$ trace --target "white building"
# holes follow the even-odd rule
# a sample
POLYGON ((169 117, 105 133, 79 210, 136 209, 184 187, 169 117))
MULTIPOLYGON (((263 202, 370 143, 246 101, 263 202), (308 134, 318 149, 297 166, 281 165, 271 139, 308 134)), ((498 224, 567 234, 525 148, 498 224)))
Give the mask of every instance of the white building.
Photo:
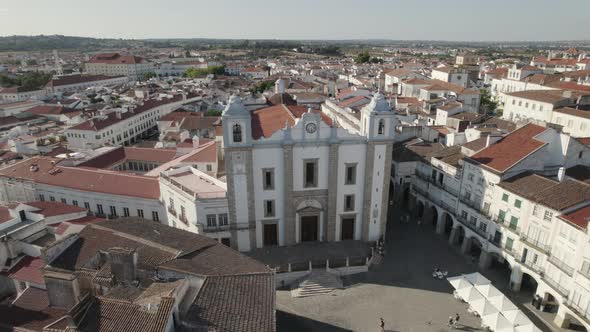
POLYGON ((14 87, 12 88, 4 88, 0 90, 0 104, 7 103, 12 103, 30 100, 39 100, 44 99, 47 95, 45 89, 34 90, 36 89, 30 89, 19 87, 14 87))
POLYGON ((163 116, 176 110, 183 104, 199 99, 200 97, 181 95, 178 95, 155 99, 146 100, 140 105, 134 108, 129 106, 126 110, 116 109, 105 111, 90 119, 65 130, 69 148, 77 150, 102 147, 106 144, 119 145, 124 145, 133 142, 140 136, 157 127, 157 120, 163 116))
POLYGON ((469 83, 469 76, 466 70, 456 68, 448 66, 433 68, 431 74, 431 78, 460 86, 467 88, 469 83))
POLYGON ((87 73, 91 75, 120 76, 125 76, 132 80, 138 80, 142 79, 143 75, 147 73, 154 72, 154 68, 153 64, 140 57, 132 55, 124 55, 117 53, 105 53, 94 55, 85 65, 87 73))
MULTIPOLYGON (((588 306, 590 299, 580 286, 574 284, 574 279, 581 283, 587 270, 585 230, 575 229, 567 219, 581 221, 579 209, 590 205, 590 183, 567 177, 571 170, 582 168, 586 174, 581 179, 590 179, 590 162, 590 148, 578 140, 549 128, 529 124, 513 132, 496 142, 490 137, 471 142, 462 147, 452 147, 428 153, 426 158, 416 161, 415 176, 409 181, 416 196, 416 215, 428 224, 432 223, 438 233, 448 235, 450 245, 459 245, 463 253, 473 256, 481 268, 489 268, 493 260, 508 265, 510 272, 510 285, 515 291, 519 290, 524 278, 532 278, 538 286, 535 291, 543 300, 543 306, 558 306, 555 322, 565 328, 572 316, 588 328, 590 324, 588 306), (574 305, 571 294, 578 292, 574 305), (585 310, 573 309, 576 305, 585 310)), ((402 200, 412 201, 410 190, 400 186, 402 200)), ((395 164, 396 170, 408 172, 404 167, 408 162, 395 164)))
POLYGON ((60 95, 66 92, 79 92, 91 87, 115 86, 127 83, 129 79, 127 76, 116 76, 94 75, 69 75, 53 79, 46 84, 45 87, 48 95, 60 95))
POLYGON ((396 118, 381 93, 377 93, 369 105, 363 108, 360 123, 360 132, 351 132, 334 125, 332 119, 320 112, 306 111, 304 107, 280 105, 258 110, 251 113, 245 110, 238 96, 232 96, 222 116, 225 165, 227 181, 230 225, 248 225, 248 232, 237 233, 238 245, 250 248, 277 245, 290 245, 307 241, 337 241, 349 239, 375 241, 384 234, 387 211, 389 176, 392 146, 395 135, 396 118))

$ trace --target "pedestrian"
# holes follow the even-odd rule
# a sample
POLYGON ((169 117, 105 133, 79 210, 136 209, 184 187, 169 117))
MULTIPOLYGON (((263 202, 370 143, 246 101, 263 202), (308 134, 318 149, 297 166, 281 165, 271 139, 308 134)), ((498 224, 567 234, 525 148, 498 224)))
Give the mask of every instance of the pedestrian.
POLYGON ((450 317, 449 315, 448 326, 451 327, 452 327, 454 323, 454 319, 452 315, 450 317))
POLYGON ((383 332, 385 331, 384 326, 385 328, 385 323, 383 318, 380 318, 380 331, 383 332))
POLYGON ((454 320, 454 324, 452 324, 456 327, 457 326, 460 319, 460 317, 458 313, 456 313, 455 316, 454 320))

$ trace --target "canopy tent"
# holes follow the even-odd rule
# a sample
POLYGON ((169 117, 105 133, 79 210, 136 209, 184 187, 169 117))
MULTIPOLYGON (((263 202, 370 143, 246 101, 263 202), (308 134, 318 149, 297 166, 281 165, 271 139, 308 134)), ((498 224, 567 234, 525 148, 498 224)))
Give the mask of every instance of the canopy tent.
POLYGON ((480 285, 491 284, 491 281, 486 278, 478 272, 476 272, 469 274, 463 276, 474 286, 480 285))
POLYGON ((489 298, 497 296, 503 295, 503 293, 499 291, 496 287, 491 284, 484 284, 480 285, 475 286, 478 291, 486 298, 489 298))
POLYGON ((515 331, 518 332, 541 332, 541 330, 531 323, 532 324, 523 325, 515 327, 515 331))
POLYGON ((521 326, 532 325, 532 323, 530 320, 522 311, 518 310, 510 310, 508 311, 502 311, 502 313, 513 325, 517 326, 521 326))
POLYGON ((471 309, 476 312, 482 317, 486 315, 490 315, 499 311, 493 306, 484 298, 473 301, 469 303, 471 308, 471 309))
POLYGON ((519 309, 507 298, 503 295, 493 297, 487 299, 495 308, 497 308, 500 312, 517 310, 519 309))
POLYGON ((467 302, 470 303, 477 300, 485 298, 480 294, 475 287, 471 286, 468 287, 464 288, 463 288, 457 291, 457 295, 467 302))
POLYGON ((500 313, 498 312, 487 315, 482 315, 482 319, 483 323, 487 326, 493 331, 499 331, 513 327, 512 323, 511 323, 500 313))
POLYGON ((447 279, 451 285, 452 285, 455 290, 458 290, 469 287, 472 287, 471 283, 469 282, 461 275, 462 276, 448 277, 447 279))

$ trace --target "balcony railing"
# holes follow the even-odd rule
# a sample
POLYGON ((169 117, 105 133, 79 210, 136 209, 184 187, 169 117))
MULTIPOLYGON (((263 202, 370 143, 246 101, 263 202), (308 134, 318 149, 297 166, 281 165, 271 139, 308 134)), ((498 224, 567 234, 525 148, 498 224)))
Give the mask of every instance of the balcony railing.
POLYGON ((498 248, 501 248, 501 238, 497 238, 493 235, 490 235, 488 238, 488 242, 492 244, 498 248))
POLYGON ((177 215, 177 213, 175 209, 171 207, 168 207, 167 209, 168 213, 169 213, 174 216, 176 217, 177 215))
POLYGON ((535 248, 540 251, 550 255, 551 249, 549 245, 542 243, 537 239, 534 239, 525 234, 521 234, 521 241, 535 248))
POLYGON ((574 268, 570 266, 556 257, 554 256, 550 256, 549 258, 549 262, 561 270, 569 276, 571 277, 573 276, 574 268))
POLYGON ((590 312, 588 312, 588 308, 584 309, 578 305, 579 304, 573 302, 573 301, 569 299, 566 301, 564 301, 565 305, 573 311, 581 318, 587 323, 590 323, 590 312))
POLYGON ((521 231, 520 227, 516 225, 510 224, 510 222, 496 216, 491 219, 502 228, 507 230, 517 235, 520 235, 521 231))
POLYGON ((443 183, 441 183, 427 174, 424 173, 419 171, 416 171, 415 176, 429 183, 442 190, 443 190, 456 197, 459 196, 459 191, 443 183))
POLYGON ((238 223, 223 225, 213 225, 209 226, 207 225, 203 226, 203 231, 207 233, 212 232, 216 232, 232 230, 242 230, 249 229, 250 227, 249 223, 245 222, 243 223, 238 223))
POLYGON ((188 221, 186 215, 181 214, 178 218, 179 220, 185 224, 188 224, 188 221))
POLYGON ((532 270, 536 272, 540 275, 542 276, 544 273, 544 268, 541 266, 535 263, 530 260, 525 260, 521 259, 524 258, 521 256, 518 260, 520 263, 532 270))
POLYGON ((546 275, 541 278, 544 280, 546 284, 547 284, 556 291, 563 296, 567 298, 569 295, 569 291, 558 282, 546 275))

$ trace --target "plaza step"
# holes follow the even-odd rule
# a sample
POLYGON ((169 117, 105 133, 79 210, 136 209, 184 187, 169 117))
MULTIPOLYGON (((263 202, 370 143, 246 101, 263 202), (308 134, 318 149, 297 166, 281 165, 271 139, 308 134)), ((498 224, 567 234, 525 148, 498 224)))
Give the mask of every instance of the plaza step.
POLYGON ((293 289, 291 292, 292 297, 305 297, 329 293, 336 289, 342 288, 343 286, 342 282, 339 276, 333 274, 326 271, 312 271, 309 275, 305 277, 303 281, 298 284, 297 288, 293 289))

